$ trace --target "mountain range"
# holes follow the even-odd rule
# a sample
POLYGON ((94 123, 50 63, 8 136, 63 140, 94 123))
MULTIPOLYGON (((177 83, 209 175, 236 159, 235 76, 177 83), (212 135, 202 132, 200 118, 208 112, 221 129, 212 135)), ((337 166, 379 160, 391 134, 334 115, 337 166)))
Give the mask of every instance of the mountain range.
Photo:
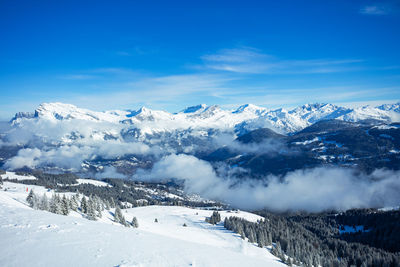
POLYGON ((14 124, 18 124, 27 119, 57 121, 68 120, 81 120, 95 122, 104 122, 129 125, 139 129, 144 133, 152 133, 188 129, 214 129, 223 130, 240 129, 249 131, 259 128, 270 128, 280 133, 287 134, 299 131, 319 121, 335 119, 352 122, 361 122, 372 121, 388 123, 400 121, 400 103, 383 105, 375 107, 367 106, 352 108, 341 107, 331 104, 306 104, 287 111, 285 108, 269 109, 249 104, 243 105, 233 110, 225 110, 216 105, 208 106, 203 104, 186 108, 179 113, 170 113, 163 111, 150 109, 143 107, 135 111, 122 111, 118 110, 98 112, 80 108, 70 104, 58 103, 43 103, 33 112, 20 112, 10 121, 14 124))
POLYGON ((213 164, 224 163, 232 168, 239 167, 248 171, 254 176, 273 174, 277 175, 298 169, 327 165, 356 166, 369 171, 378 168, 398 169, 400 148, 399 139, 400 103, 374 107, 368 106, 351 108, 338 106, 331 104, 308 104, 288 110, 282 108, 274 110, 249 104, 243 105, 233 110, 225 110, 216 105, 208 106, 203 104, 186 108, 176 113, 150 109, 143 107, 137 110, 117 110, 100 112, 79 108, 71 104, 57 103, 43 103, 33 112, 18 112, 9 123, 10 128, 0 134, 0 167, 15 170, 26 168, 31 169, 37 168, 56 171, 102 173, 115 176, 116 172, 106 172, 110 168, 125 175, 134 174, 137 169, 147 169, 164 156, 172 154, 189 154, 213 164))

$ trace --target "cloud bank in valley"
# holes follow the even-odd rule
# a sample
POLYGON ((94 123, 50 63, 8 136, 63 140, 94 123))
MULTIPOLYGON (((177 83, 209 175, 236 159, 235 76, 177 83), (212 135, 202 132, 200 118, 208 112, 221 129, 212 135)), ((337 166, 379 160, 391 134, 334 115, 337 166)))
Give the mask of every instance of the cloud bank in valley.
POLYGON ((18 151, 17 155, 6 161, 3 168, 13 170, 25 167, 32 168, 36 168, 52 166, 67 169, 74 171, 80 171, 82 163, 87 160, 93 160, 97 158, 108 159, 115 159, 115 158, 131 154, 137 154, 146 155, 152 153, 153 149, 144 144, 138 143, 124 143, 112 140, 114 141, 101 142, 103 144, 79 145, 65 145, 57 147, 49 147, 40 149, 36 148, 25 148, 18 151))
POLYGON ((198 193, 202 196, 227 202, 236 207, 248 209, 257 209, 266 208, 277 211, 300 210, 315 212, 332 209, 344 210, 352 208, 392 206, 400 205, 400 172, 378 170, 369 175, 360 174, 351 169, 335 168, 319 168, 300 170, 289 173, 284 177, 267 176, 268 186, 265 182, 247 179, 239 181, 231 177, 218 175, 209 163, 188 155, 181 154, 166 156, 156 163, 151 170, 139 170, 133 178, 148 181, 158 181, 170 178, 184 180, 185 190, 191 193, 198 193))
POLYGON ((163 153, 158 146, 150 146, 140 142, 126 142, 121 135, 121 130, 117 125, 106 123, 99 123, 76 120, 72 121, 55 122, 42 120, 34 121, 27 120, 6 132, 2 142, 0 139, 0 145, 7 146, 13 146, 24 147, 18 151, 17 155, 7 160, 3 167, 7 169, 13 170, 25 167, 31 168, 52 167, 62 168, 74 171, 80 171, 83 163, 97 158, 106 159, 113 159, 133 154, 142 155, 157 155, 163 153))
MULTIPOLYGON (((299 170, 288 173, 284 177, 268 176, 262 180, 246 179, 248 170, 230 167, 221 163, 212 165, 191 155, 180 154, 161 139, 146 144, 136 139, 125 139, 122 133, 123 128, 114 124, 79 121, 50 122, 41 120, 35 121, 27 121, 9 130, 9 134, 0 141, 0 145, 17 145, 23 148, 18 151, 17 155, 7 160, 3 167, 11 170, 26 167, 33 168, 52 167, 77 172, 82 171, 82 164, 88 161, 95 161, 99 158, 107 160, 111 160, 128 155, 152 156, 152 160, 158 159, 150 170, 140 168, 132 178, 147 181, 157 181, 174 178, 184 181, 185 190, 190 193, 197 193, 205 197, 229 203, 235 207, 250 209, 266 208, 277 211, 296 210, 319 211, 330 209, 346 210, 350 208, 367 207, 396 206, 400 205, 400 172, 378 170, 369 175, 358 173, 352 169, 338 168, 319 168, 299 170)), ((219 133, 212 136, 212 140, 203 141, 210 145, 197 145, 180 143, 178 147, 187 153, 194 154, 199 147, 227 147, 234 152, 247 153, 279 153, 290 150, 280 141, 265 140, 260 143, 245 144, 235 141, 235 133, 219 133)), ((111 177, 125 178, 115 167, 105 165, 101 172, 96 173, 97 178, 111 177)), ((296 153, 291 149, 289 153, 296 153)))

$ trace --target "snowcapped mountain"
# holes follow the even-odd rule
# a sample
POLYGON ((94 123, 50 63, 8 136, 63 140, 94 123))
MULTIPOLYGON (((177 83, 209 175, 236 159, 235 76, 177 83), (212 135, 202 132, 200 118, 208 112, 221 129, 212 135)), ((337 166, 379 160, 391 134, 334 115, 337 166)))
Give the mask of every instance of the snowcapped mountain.
POLYGON ((75 119, 82 120, 104 122, 119 122, 119 120, 130 113, 127 111, 114 111, 98 112, 80 108, 70 104, 58 103, 43 103, 36 109, 34 113, 24 112, 20 112, 16 114, 12 121, 15 124, 19 123, 21 120, 28 119, 61 120, 71 120, 75 119))
MULTIPOLYGON (((17 113, 10 123, 11 127, 5 132, 0 134, 0 144, 3 148, 0 152, 0 167, 7 169, 32 168, 45 167, 57 171, 91 171, 95 173, 99 171, 106 173, 107 166, 111 166, 120 172, 132 174, 139 168, 148 168, 157 160, 169 154, 189 154, 203 159, 217 149, 231 145, 237 137, 258 129, 267 128, 277 133, 289 136, 294 136, 306 128, 324 121, 334 120, 365 125, 387 124, 400 121, 399 103, 374 107, 369 106, 353 108, 340 107, 332 104, 308 104, 289 110, 282 108, 273 110, 249 104, 244 105, 232 110, 226 110, 216 105, 208 106, 203 104, 186 108, 180 112, 172 113, 143 107, 135 111, 123 111, 119 110, 99 112, 80 108, 73 105, 60 103, 43 103, 32 113, 17 113)), ((323 129, 325 124, 319 124, 323 129)))
POLYGON ((17 113, 11 122, 16 126, 23 121, 32 119, 53 121, 80 120, 94 122, 105 122, 117 124, 122 124, 139 129, 148 134, 159 132, 166 132, 189 129, 213 129, 225 131, 233 130, 239 125, 248 131, 260 128, 270 128, 278 132, 286 134, 298 131, 321 120, 336 119, 353 122, 372 120, 389 123, 399 121, 400 117, 400 104, 384 105, 373 107, 368 106, 356 108, 347 108, 329 104, 308 104, 289 110, 283 108, 272 110, 250 104, 243 105, 234 110, 225 110, 216 105, 210 106, 203 104, 186 108, 179 113, 169 113, 164 111, 154 110, 143 107, 136 111, 119 111, 121 110, 98 112, 79 108, 73 105, 60 103, 43 103, 32 113, 17 113))

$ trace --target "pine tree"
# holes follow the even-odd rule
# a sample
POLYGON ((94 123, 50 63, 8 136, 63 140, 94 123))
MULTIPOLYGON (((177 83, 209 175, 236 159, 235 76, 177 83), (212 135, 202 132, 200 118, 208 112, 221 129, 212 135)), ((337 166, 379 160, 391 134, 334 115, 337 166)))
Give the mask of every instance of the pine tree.
POLYGON ((70 209, 74 211, 77 211, 79 205, 78 203, 79 199, 78 201, 79 197, 78 194, 76 194, 72 196, 69 202, 70 205, 70 209))
POLYGON ((34 205, 33 200, 35 195, 33 189, 31 189, 26 199, 26 200, 30 207, 33 207, 33 203, 34 205))
POLYGON ((114 217, 114 221, 118 223, 120 223, 125 226, 128 227, 129 227, 129 225, 126 221, 119 206, 117 206, 115 210, 114 217))
POLYGON ((132 227, 137 228, 139 227, 138 221, 136 217, 133 217, 132 222, 131 223, 132 227))
POLYGON ((101 199, 97 196, 94 197, 94 202, 95 208, 97 212, 97 217, 101 218, 102 216, 102 212, 104 209, 104 207, 101 199))
POLYGON ((50 211, 53 213, 58 214, 62 214, 61 203, 59 196, 57 194, 53 194, 53 195, 50 201, 50 211))
POLYGON ((39 197, 35 194, 34 193, 33 200, 32 208, 37 209, 41 208, 40 207, 40 201, 39 197))
POLYGON ((257 241, 258 247, 262 248, 266 245, 265 242, 264 233, 260 231, 257 234, 257 241))
POLYGON ((39 208, 42 210, 49 211, 50 209, 49 202, 47 197, 46 194, 43 194, 43 195, 40 200, 39 208))
POLYGON ((86 197, 84 196, 82 196, 81 205, 81 209, 82 213, 87 214, 88 210, 88 206, 87 204, 86 197))
POLYGON ((221 217, 219 213, 216 211, 214 211, 210 217, 205 219, 205 221, 209 223, 214 225, 220 222, 221 221, 221 217))
POLYGON ((252 229, 250 229, 249 232, 248 236, 248 240, 250 243, 254 243, 256 242, 254 233, 252 229))
POLYGON ((108 200, 106 200, 104 201, 105 205, 105 209, 107 210, 110 210, 110 204, 108 200))
POLYGON ((116 205, 114 200, 111 196, 110 205, 111 208, 116 208, 116 205))
POLYGON ((62 214, 64 215, 68 215, 69 213, 69 205, 70 207, 69 201, 66 197, 64 193, 62 200, 61 201, 61 206, 62 214))
POLYGON ((90 220, 94 220, 98 219, 96 217, 96 208, 95 210, 96 206, 94 200, 92 196, 90 196, 88 201, 87 204, 87 218, 90 220))

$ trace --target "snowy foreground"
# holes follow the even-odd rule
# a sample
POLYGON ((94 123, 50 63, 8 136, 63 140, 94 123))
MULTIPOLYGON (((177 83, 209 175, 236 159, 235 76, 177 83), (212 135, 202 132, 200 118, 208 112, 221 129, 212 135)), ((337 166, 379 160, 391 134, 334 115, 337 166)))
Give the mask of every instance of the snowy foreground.
MULTIPOLYGON (((243 240, 237 235, 223 228, 222 224, 214 226, 205 222, 205 217, 211 215, 211 211, 182 207, 160 206, 151 206, 127 209, 122 211, 125 217, 129 222, 135 215, 139 223, 139 228, 128 228, 113 222, 111 213, 105 210, 101 219, 97 221, 89 221, 76 212, 71 212, 69 216, 57 215, 49 212, 31 209, 24 200, 28 194, 27 189, 33 188, 35 192, 41 194, 46 193, 50 197, 53 192, 48 192, 42 187, 5 182, 0 192, 0 266, 182 266, 285 266, 265 248, 260 248, 243 240), (158 224, 153 221, 158 218, 158 224), (183 227, 184 222, 188 227, 183 227)), ((255 221, 260 218, 256 215, 241 211, 237 213, 221 212, 222 221, 226 216, 239 216, 251 221, 255 221)))

